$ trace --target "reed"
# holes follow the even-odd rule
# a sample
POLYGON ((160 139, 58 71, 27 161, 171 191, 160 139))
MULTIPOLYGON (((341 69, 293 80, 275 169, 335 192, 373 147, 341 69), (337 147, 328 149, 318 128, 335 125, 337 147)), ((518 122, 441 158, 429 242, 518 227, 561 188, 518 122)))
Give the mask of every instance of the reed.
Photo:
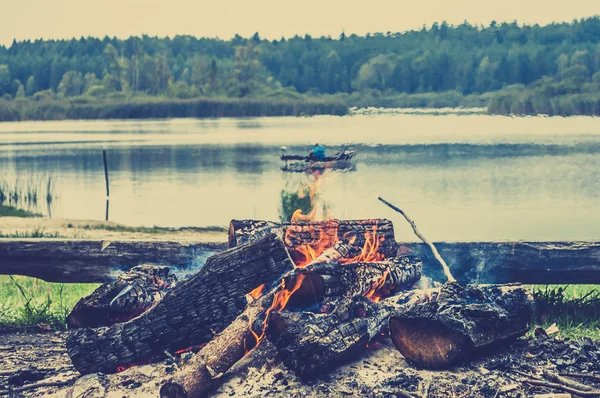
POLYGON ((4 208, 4 213, 9 213, 9 209, 25 211, 21 215, 17 212, 12 211, 12 216, 28 216, 37 215, 42 212, 43 206, 45 204, 49 213, 52 205, 57 196, 55 192, 55 184, 52 176, 39 178, 30 177, 25 180, 18 177, 13 180, 4 179, 0 180, 0 206, 4 208))

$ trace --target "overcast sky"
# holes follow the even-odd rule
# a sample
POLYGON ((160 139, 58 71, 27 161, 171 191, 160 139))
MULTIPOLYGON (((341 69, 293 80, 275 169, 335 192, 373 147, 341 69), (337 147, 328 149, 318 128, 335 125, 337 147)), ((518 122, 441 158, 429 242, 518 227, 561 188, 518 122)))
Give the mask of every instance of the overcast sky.
POLYGON ((363 34, 370 32, 405 31, 445 20, 450 23, 458 24, 466 20, 474 24, 488 24, 491 20, 546 24, 555 21, 567 21, 600 13, 600 6, 596 0, 576 0, 562 1, 540 0, 362 0, 88 0, 0 0, 2 19, 0 26, 0 44, 10 44, 13 39, 64 38, 87 36, 103 37, 107 35, 121 37, 144 34, 163 36, 181 34, 228 39, 237 33, 243 36, 249 36, 258 31, 262 37, 271 39, 309 33, 314 36, 329 35, 337 37, 341 32, 363 34))

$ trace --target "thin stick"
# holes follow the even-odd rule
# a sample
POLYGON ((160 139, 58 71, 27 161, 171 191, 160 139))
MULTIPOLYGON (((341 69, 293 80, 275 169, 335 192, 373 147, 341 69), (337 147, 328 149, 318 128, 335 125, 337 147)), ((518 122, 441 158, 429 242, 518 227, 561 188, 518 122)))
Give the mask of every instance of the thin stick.
POLYGON ((559 375, 563 376, 572 377, 587 378, 592 379, 598 381, 600 381, 600 375, 591 374, 577 373, 562 373, 559 375))
POLYGON ((446 263, 441 256, 434 245, 419 232, 415 223, 404 211, 380 197, 377 198, 389 207, 402 215, 411 226, 416 236, 429 246, 434 255, 434 256, 441 265, 448 282, 455 282, 456 280, 452 275, 449 268, 446 263))
POLYGON ((567 392, 572 394, 581 396, 586 397, 600 397, 600 390, 587 391, 583 391, 560 384, 556 383, 552 383, 544 381, 538 380, 528 379, 530 380, 524 380, 524 383, 537 386, 550 388, 567 392))
POLYGON ((544 369, 543 374, 544 378, 549 380, 566 386, 584 391, 591 391, 595 389, 590 386, 581 383, 550 372, 544 369))
POLYGON ((105 176, 106 188, 106 193, 107 199, 109 196, 109 180, 108 171, 107 160, 106 151, 104 150, 102 151, 103 155, 103 159, 105 176))

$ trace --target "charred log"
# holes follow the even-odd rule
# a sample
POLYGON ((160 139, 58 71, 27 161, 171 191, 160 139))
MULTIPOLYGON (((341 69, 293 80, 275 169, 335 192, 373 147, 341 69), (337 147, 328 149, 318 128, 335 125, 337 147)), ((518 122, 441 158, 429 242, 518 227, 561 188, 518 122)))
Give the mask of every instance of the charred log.
POLYGON ((379 306, 362 296, 358 296, 350 300, 343 301, 326 314, 317 314, 310 312, 275 312, 270 317, 267 330, 268 339, 275 345, 284 364, 295 372, 299 377, 309 378, 330 370, 335 366, 364 349, 369 341, 380 332, 386 320, 388 313, 381 310, 379 306))
POLYGON ((110 326, 116 323, 125 322, 140 315, 164 297, 166 293, 172 289, 177 279, 174 275, 169 275, 169 267, 146 265, 142 265, 133 268, 129 271, 119 275, 114 282, 103 284, 88 296, 81 299, 75 306, 67 318, 67 323, 70 328, 110 326))
POLYGON ((400 306, 391 316, 389 324, 391 337, 398 350, 409 360, 422 366, 430 368, 444 368, 470 356, 477 350, 524 335, 530 328, 532 319, 533 301, 527 289, 521 285, 477 285, 462 286, 457 283, 448 283, 439 289, 433 289, 433 293, 414 296, 404 296, 400 306))
POLYGON ((342 241, 338 241, 331 247, 327 249, 312 261, 313 264, 320 263, 328 263, 332 262, 337 261, 344 258, 350 258, 358 256, 362 250, 358 247, 342 241))
POLYGON ((303 307, 341 297, 351 297, 364 294, 374 298, 386 297, 400 290, 409 288, 420 280, 422 269, 422 263, 419 258, 404 256, 378 262, 360 262, 344 264, 330 263, 314 264, 308 267, 299 269, 285 278, 288 285, 292 284, 292 279, 303 275, 302 284, 298 290, 290 299, 290 307, 303 307))
POLYGON ((111 373, 116 371, 117 367, 140 363, 154 356, 162 356, 165 350, 172 351, 206 343, 223 330, 246 309, 246 294, 261 284, 269 284, 277 280, 288 271, 293 270, 294 266, 281 239, 272 233, 250 244, 234 248, 210 257, 201 271, 191 278, 178 285, 150 310, 128 322, 98 329, 82 328, 70 333, 67 339, 67 350, 76 369, 83 374, 96 372, 111 373))
POLYGON ((160 397, 165 398, 190 397, 205 397, 215 385, 218 379, 249 352, 258 342, 258 336, 251 326, 257 323, 261 323, 264 318, 266 310, 272 303, 276 290, 273 291, 249 303, 247 309, 230 324, 227 328, 217 335, 204 347, 172 377, 168 378, 160 388, 160 397))
POLYGON ((284 238, 288 248, 292 253, 302 246, 311 246, 316 247, 321 245, 325 242, 329 242, 331 247, 338 240, 362 249, 366 242, 366 233, 372 234, 375 230, 377 238, 381 240, 380 252, 387 258, 395 256, 396 245, 392 221, 384 219, 367 219, 365 220, 334 220, 313 222, 277 223, 259 220, 232 220, 229 229, 229 243, 231 247, 250 242, 268 233, 275 233, 284 238))
POLYGON ((417 259, 399 258, 380 263, 316 264, 303 268, 298 268, 284 276, 282 285, 250 303, 245 311, 229 326, 209 343, 171 380, 161 387, 161 397, 175 398, 183 391, 193 397, 203 396, 216 384, 216 379, 220 377, 247 353, 262 337, 265 319, 277 293, 301 282, 300 287, 290 295, 288 305, 298 308, 308 308, 325 298, 347 300, 351 297, 377 290, 377 294, 389 293, 395 289, 408 286, 416 282, 420 276, 421 264, 417 259))

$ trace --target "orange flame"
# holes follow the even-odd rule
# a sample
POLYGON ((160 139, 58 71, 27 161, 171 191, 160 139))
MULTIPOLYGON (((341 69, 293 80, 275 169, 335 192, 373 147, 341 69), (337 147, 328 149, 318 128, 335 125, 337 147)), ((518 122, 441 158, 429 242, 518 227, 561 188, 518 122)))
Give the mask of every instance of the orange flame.
POLYGON ((248 293, 252 298, 257 299, 263 294, 263 291, 265 287, 265 284, 263 283, 256 288, 250 292, 248 293))
POLYGON ((302 209, 297 209, 293 214, 291 220, 292 222, 305 221, 314 221, 316 218, 316 212, 317 208, 316 203, 316 194, 319 190, 322 183, 321 173, 317 171, 318 172, 313 173, 315 180, 314 182, 309 182, 298 190, 298 198, 305 198, 308 190, 308 194, 310 202, 311 209, 307 214, 303 214, 302 209))
MULTIPOLYGON (((338 236, 338 223, 333 220, 329 220, 330 226, 324 226, 319 231, 319 237, 309 244, 294 246, 291 237, 296 233, 307 233, 302 230, 303 226, 291 226, 286 229, 285 239, 288 246, 293 246, 293 249, 292 257, 297 267, 305 267, 310 264, 327 250, 331 248, 340 240, 338 236)), ((377 235, 377 226, 373 226, 372 230, 365 233, 365 243, 359 255, 349 258, 342 258, 338 261, 343 264, 354 262, 375 262, 382 261, 386 258, 379 250, 381 244, 385 238, 377 235)), ((353 245, 357 236, 349 236, 345 234, 344 239, 349 245, 353 245)))
POLYGON ((377 303, 381 300, 384 293, 382 290, 385 285, 386 280, 390 270, 386 270, 380 279, 376 281, 366 293, 364 293, 364 296, 369 299, 375 303, 377 303))
POLYGON ((279 311, 284 310, 291 296, 301 287, 302 283, 305 278, 305 274, 300 273, 297 274, 292 286, 287 288, 285 280, 284 278, 281 285, 282 289, 276 293, 271 306, 267 311, 267 315, 273 311, 279 311))
MULTIPOLYGON (((338 235, 338 222, 331 220, 326 222, 319 231, 319 236, 309 244, 301 245, 294 247, 292 256, 297 267, 302 268, 310 264, 326 250, 334 246, 335 243, 339 240, 338 235)), ((291 227, 286 230, 286 235, 291 234, 296 230, 291 227)), ((297 231, 302 233, 302 227, 298 225, 297 231)))
POLYGON ((352 258, 344 258, 340 259, 340 263, 363 262, 376 262, 381 261, 385 259, 384 255, 379 251, 380 242, 382 242, 385 238, 377 236, 377 227, 373 226, 371 234, 368 230, 365 234, 365 243, 362 250, 360 254, 352 258))
POLYGON ((271 307, 265 312, 265 318, 262 323, 262 330, 260 335, 253 330, 252 319, 249 322, 249 329, 255 340, 255 344, 250 348, 247 347, 246 341, 244 341, 244 346, 246 354, 261 342, 265 336, 267 324, 271 311, 280 311, 285 309, 289 300, 296 291, 301 287, 302 283, 305 278, 305 274, 298 274, 294 281, 292 286, 288 287, 284 278, 282 279, 281 288, 275 295, 271 307))

